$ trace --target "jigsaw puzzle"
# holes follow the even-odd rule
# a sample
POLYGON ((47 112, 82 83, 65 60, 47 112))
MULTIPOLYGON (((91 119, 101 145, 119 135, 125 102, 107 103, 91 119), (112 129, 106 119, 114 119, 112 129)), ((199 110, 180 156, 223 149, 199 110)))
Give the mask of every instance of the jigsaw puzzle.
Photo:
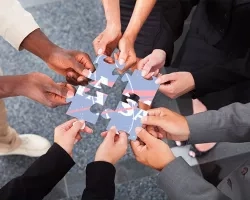
POLYGON ((110 120, 107 126, 107 130, 112 126, 116 126, 117 130, 122 130, 130 134, 129 139, 134 140, 136 139, 135 129, 137 126, 141 126, 141 117, 147 115, 146 111, 150 106, 153 99, 158 89, 159 85, 155 84, 155 80, 147 80, 142 77, 140 71, 136 70, 134 72, 128 71, 121 75, 116 71, 122 67, 118 63, 112 64, 108 64, 103 60, 107 57, 103 55, 98 57, 95 61, 96 67, 96 71, 88 76, 91 80, 89 86, 79 86, 76 94, 73 98, 66 100, 71 103, 71 104, 67 112, 68 115, 90 123, 95 125, 98 119, 101 118, 105 120, 110 120))
POLYGON ((127 132, 129 135, 129 139, 132 140, 136 140, 137 137, 135 132, 135 128, 141 126, 141 119, 142 117, 147 115, 147 111, 143 110, 138 107, 138 103, 130 99, 126 99, 128 103, 120 102, 119 103, 116 110, 107 109, 102 113, 103 117, 105 117, 109 116, 110 117, 106 119, 110 119, 107 129, 108 131, 112 126, 116 126, 117 130, 121 130, 127 132))

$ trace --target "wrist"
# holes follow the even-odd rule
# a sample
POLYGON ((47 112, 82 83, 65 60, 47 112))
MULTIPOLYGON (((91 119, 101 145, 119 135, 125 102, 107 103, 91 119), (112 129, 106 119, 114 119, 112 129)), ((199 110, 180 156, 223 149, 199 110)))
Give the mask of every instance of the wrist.
POLYGON ((172 152, 170 153, 172 154, 168 155, 168 157, 164 164, 161 166, 164 166, 159 169, 157 170, 161 171, 166 167, 172 162, 176 159, 176 158, 172 152))
POLYGON ((106 28, 107 30, 111 30, 117 32, 121 32, 121 23, 119 22, 113 22, 115 21, 109 22, 107 20, 106 28))
POLYGON ((100 158, 95 157, 94 162, 105 162, 109 163, 113 165, 115 165, 115 162, 111 160, 113 159, 100 158))
POLYGON ((49 58, 52 52, 53 52, 60 47, 51 42, 48 38, 40 29, 36 29, 36 30, 29 34, 23 41, 21 45, 23 48, 35 55, 42 59, 43 61, 47 62, 48 59, 49 61, 49 58))
POLYGON ((9 89, 14 93, 10 96, 23 96, 27 97, 27 93, 29 90, 28 85, 29 87, 30 82, 29 80, 30 74, 25 74, 23 75, 15 76, 15 78, 13 82, 13 87, 9 89))
POLYGON ((190 86, 189 91, 193 91, 195 88, 195 82, 192 74, 189 72, 189 81, 190 85, 189 83, 190 86))

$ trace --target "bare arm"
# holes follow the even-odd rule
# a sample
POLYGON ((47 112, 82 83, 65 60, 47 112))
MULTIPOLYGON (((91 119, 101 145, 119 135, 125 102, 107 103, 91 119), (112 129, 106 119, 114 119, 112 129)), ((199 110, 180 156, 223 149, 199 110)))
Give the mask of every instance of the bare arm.
POLYGON ((106 26, 109 27, 114 27, 119 30, 121 30, 120 10, 120 0, 102 0, 102 2, 104 9, 105 14, 107 23, 106 26))
POLYGON ((133 13, 127 28, 124 34, 124 36, 128 37, 133 41, 135 41, 137 36, 146 20, 151 12, 156 3, 157 0, 146 0, 148 1, 142 0, 137 0, 133 13))

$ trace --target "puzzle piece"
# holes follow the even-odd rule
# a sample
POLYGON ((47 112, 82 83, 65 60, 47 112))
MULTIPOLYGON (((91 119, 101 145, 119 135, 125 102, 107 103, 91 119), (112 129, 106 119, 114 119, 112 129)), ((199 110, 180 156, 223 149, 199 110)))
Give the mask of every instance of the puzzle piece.
POLYGON ((147 111, 139 109, 138 107, 138 103, 130 99, 126 99, 128 103, 120 102, 119 103, 116 110, 106 109, 102 114, 103 117, 106 118, 106 116, 103 116, 108 114, 110 121, 107 130, 109 130, 112 126, 116 126, 117 130, 120 130, 124 131, 129 134, 129 139, 132 140, 136 140, 137 137, 135 132, 135 128, 137 127, 141 127, 141 119, 142 117, 147 115, 147 111))
POLYGON ((97 57, 94 63, 96 67, 96 71, 93 73, 89 73, 91 74, 87 77, 92 80, 94 80, 90 82, 90 85, 95 85, 99 83, 97 82, 101 82, 106 85, 110 87, 114 87, 113 86, 119 76, 119 74, 114 72, 116 68, 120 68, 123 66, 120 66, 118 62, 115 62, 115 64, 110 64, 104 61, 105 57, 106 58, 108 57, 105 55, 101 55, 97 57))
MULTIPOLYGON (((122 81, 128 81, 128 83, 123 93, 124 95, 129 96, 128 94, 135 94, 138 96, 139 96, 141 102, 148 101, 152 102, 152 101, 154 98, 159 87, 159 85, 155 83, 156 78, 154 76, 152 80, 148 80, 144 79, 141 75, 141 73, 139 70, 135 70, 132 75, 128 75, 127 73, 122 77, 122 81)), ((149 107, 151 105, 150 103, 149 107)))
POLYGON ((85 90, 82 88, 80 88, 80 89, 77 93, 73 98, 67 99, 67 102, 71 102, 71 104, 66 114, 67 114, 80 120, 84 120, 90 123, 95 124, 100 114, 103 109, 102 108, 106 100, 107 96, 107 95, 101 93, 99 94, 98 92, 98 95, 102 95, 102 101, 100 101, 100 98, 95 101, 95 97, 82 93, 81 89, 85 90))

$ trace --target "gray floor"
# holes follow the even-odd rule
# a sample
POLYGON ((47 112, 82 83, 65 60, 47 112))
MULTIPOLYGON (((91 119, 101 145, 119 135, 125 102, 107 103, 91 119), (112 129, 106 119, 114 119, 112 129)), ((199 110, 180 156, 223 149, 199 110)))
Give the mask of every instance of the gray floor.
MULTIPOLYGON (((62 47, 69 49, 75 49, 85 51, 94 57, 92 42, 96 35, 101 32, 104 26, 104 20, 102 8, 100 1, 92 0, 21 0, 21 2, 33 15, 43 30, 51 40, 62 47)), ((35 133, 47 138, 53 143, 53 131, 56 126, 70 118, 65 114, 68 106, 54 109, 50 109, 22 97, 5 99, 8 110, 9 123, 21 134, 28 133, 35 133)), ((116 199, 121 200, 135 199, 138 200, 149 200, 153 199, 160 200, 167 199, 166 195, 156 186, 157 172, 139 164, 134 159, 130 150, 117 166, 116 187, 116 199)), ((50 200, 74 200, 79 199, 85 184, 85 180, 84 171, 87 164, 93 160, 96 149, 102 140, 98 134, 85 136, 79 145, 78 143, 74 150, 74 159, 77 163, 68 174, 45 199, 50 200)), ((37 71, 47 74, 56 81, 61 81, 64 79, 53 72, 39 59, 25 51, 19 52, 15 50, 7 43, 0 39, 0 65, 6 75, 21 74, 37 71)), ((206 163, 228 157, 236 156, 245 152, 250 152, 250 144, 239 145, 235 144, 219 144, 216 149, 202 159, 198 161, 187 156, 188 147, 178 148, 173 148, 174 154, 183 156, 190 165, 197 165, 197 163, 206 163)), ((35 159, 19 156, 9 156, 7 157, 0 157, 0 187, 13 178, 22 174, 35 159)), ((178 110, 176 102, 165 98, 158 94, 158 106, 167 106, 175 110, 178 110)), ((177 50, 183 38, 177 44, 177 50)), ((187 28, 183 31, 187 33, 187 28)))
MULTIPOLYGON (((104 21, 102 8, 99 1, 80 0, 40 1, 23 0, 22 3, 31 12, 42 29, 52 41, 64 48, 81 50, 87 52, 94 58, 92 42, 96 35, 101 32, 104 26, 104 21)), ((9 123, 21 134, 28 133, 34 133, 48 138, 52 143, 53 139, 53 131, 56 126, 70 118, 65 114, 67 106, 54 109, 47 108, 23 97, 7 98, 6 103, 8 110, 9 123)), ((116 199, 166 199, 165 194, 156 187, 156 173, 151 170, 135 162, 130 150, 122 161, 126 165, 118 164, 117 192, 116 199), (134 171, 141 171, 145 173, 133 175, 134 171), (129 173, 127 168, 121 166, 131 166, 129 173)), ((102 140, 98 134, 85 136, 81 142, 76 147, 74 151, 74 158, 77 164, 75 166, 66 177, 46 199, 71 199, 68 197, 75 197, 80 195, 84 186, 84 170, 87 164, 92 161, 96 149, 102 140)), ((6 75, 12 75, 28 73, 32 71, 38 71, 48 75, 58 82, 64 79, 54 73, 40 60, 26 51, 18 52, 3 40, 0 40, 0 65, 6 75)), ((15 177, 22 174, 35 159, 19 156, 0 157, 0 187, 4 185, 6 182, 15 177)))

